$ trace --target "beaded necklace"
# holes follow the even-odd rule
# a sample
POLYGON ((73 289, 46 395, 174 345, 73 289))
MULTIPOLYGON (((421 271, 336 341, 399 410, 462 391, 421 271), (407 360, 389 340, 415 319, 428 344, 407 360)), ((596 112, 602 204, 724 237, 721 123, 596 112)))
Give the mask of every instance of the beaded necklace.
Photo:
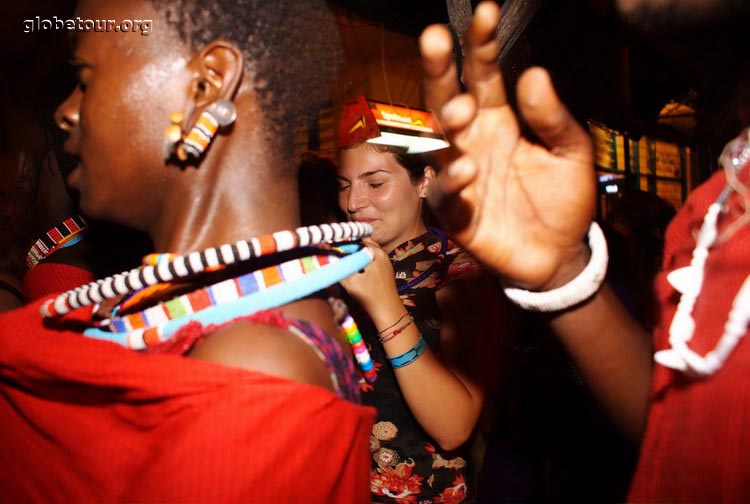
MULTIPOLYGON (((221 304, 267 289, 271 286, 297 279, 312 271, 337 260, 337 256, 317 255, 288 261, 225 280, 174 298, 141 311, 117 317, 119 310, 114 311, 111 318, 99 322, 96 327, 110 327, 112 331, 121 332, 131 331, 159 326, 171 320, 195 313, 214 305, 221 304)), ((123 306, 122 311, 127 310, 123 306)))
MULTIPOLYGON (((137 350, 162 343, 174 335, 179 329, 192 322, 219 325, 240 317, 284 305, 319 291, 362 269, 373 260, 369 248, 353 244, 342 244, 339 249, 343 257, 335 255, 316 255, 292 260, 220 282, 135 313, 108 319, 83 332, 87 336, 106 340, 137 350)), ((130 292, 135 286, 150 287, 179 278, 268 255, 317 244, 355 241, 371 233, 371 226, 361 223, 334 223, 279 232, 182 256, 167 254, 160 255, 150 264, 74 289, 44 303, 41 311, 44 318, 59 316, 73 309, 130 292)), ((368 352, 352 340, 352 320, 346 319, 342 328, 351 342, 356 358, 368 380, 375 380, 371 372, 373 365, 368 352)))
MULTIPOLYGON (((717 221, 728 197, 734 192, 743 192, 745 187, 737 189, 737 174, 750 160, 750 142, 748 136, 750 130, 745 130, 742 135, 727 145, 722 153, 720 160, 726 171, 728 183, 715 202, 710 205, 705 216, 693 251, 690 265, 671 272, 667 278, 670 283, 681 295, 680 300, 669 330, 669 342, 671 348, 657 352, 654 356, 655 361, 664 366, 684 372, 695 377, 707 377, 719 370, 746 332, 750 317, 750 275, 745 279, 734 300, 721 337, 715 347, 703 357, 690 349, 688 344, 694 334, 695 324, 692 313, 703 284, 705 265, 710 250, 718 241, 717 221)), ((730 229, 736 230, 736 226, 730 229)))
POLYGON ((87 228, 87 224, 81 215, 74 215, 46 232, 43 236, 36 240, 27 253, 26 260, 26 264, 29 269, 35 266, 40 262, 60 249, 73 245, 82 239, 87 228))
POLYGON ((68 291, 44 303, 40 310, 43 318, 51 318, 65 314, 75 309, 127 294, 160 283, 170 282, 176 279, 183 278, 220 266, 225 266, 297 248, 327 243, 356 241, 370 234, 373 230, 369 224, 358 222, 344 222, 303 227, 278 232, 211 248, 181 256, 169 256, 167 260, 141 266, 132 270, 108 277, 68 291))
MULTIPOLYGON (((240 286, 238 279, 229 279, 204 289, 171 300, 133 315, 129 321, 120 320, 113 323, 104 323, 104 327, 111 326, 112 330, 103 330, 99 328, 91 328, 84 331, 85 335, 114 342, 129 348, 140 349, 160 343, 173 336, 176 331, 190 322, 198 322, 204 325, 212 324, 219 325, 238 317, 284 305, 318 291, 365 267, 372 259, 371 252, 365 247, 340 259, 333 256, 327 258, 327 263, 320 267, 313 267, 306 272, 301 267, 297 272, 294 263, 305 261, 314 264, 309 258, 291 261, 267 268, 267 270, 279 268, 285 270, 286 277, 265 286, 264 281, 253 283, 256 278, 255 272, 244 276, 240 290, 246 290, 247 294, 239 294, 236 289, 240 286), (187 309, 186 297, 191 297, 198 304, 206 305, 195 311, 187 309), (125 330, 117 330, 118 325, 125 330)), ((273 276, 266 272, 267 277, 273 276)))

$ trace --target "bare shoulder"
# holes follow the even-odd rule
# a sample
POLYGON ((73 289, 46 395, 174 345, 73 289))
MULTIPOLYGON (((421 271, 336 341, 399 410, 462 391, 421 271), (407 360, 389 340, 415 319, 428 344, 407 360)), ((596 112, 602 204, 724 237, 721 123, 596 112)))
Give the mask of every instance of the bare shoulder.
POLYGON ((297 335, 285 329, 269 325, 244 321, 240 321, 223 328, 210 336, 190 353, 189 357, 215 362, 228 366, 246 369, 286 378, 302 383, 317 385, 333 391, 333 384, 324 363, 311 347, 297 335))

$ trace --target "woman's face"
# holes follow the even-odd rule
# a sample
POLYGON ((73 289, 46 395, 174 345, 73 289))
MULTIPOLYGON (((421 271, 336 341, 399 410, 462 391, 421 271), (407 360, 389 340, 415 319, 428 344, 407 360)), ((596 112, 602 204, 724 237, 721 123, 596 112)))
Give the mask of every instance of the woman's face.
POLYGON ((426 169, 427 175, 415 184, 411 181, 408 171, 400 165, 392 153, 376 151, 370 144, 363 144, 359 146, 341 151, 338 175, 339 185, 339 207, 350 216, 351 220, 370 223, 373 227, 372 239, 389 252, 402 243, 423 233, 425 229, 422 219, 422 200, 426 195, 427 187, 432 178, 432 169, 426 169))
POLYGON ((171 175, 177 168, 165 165, 162 155, 163 132, 169 124, 168 116, 171 112, 184 110, 191 77, 187 67, 189 53, 172 29, 148 3, 140 0, 129 2, 114 0, 83 0, 74 15, 84 19, 101 20, 154 20, 154 29, 146 36, 138 32, 106 31, 75 32, 73 39, 74 47, 73 60, 79 72, 79 83, 58 109, 55 116, 56 122, 69 133, 64 149, 79 158, 79 163, 67 179, 69 185, 80 192, 82 209, 87 215, 145 229, 159 211, 164 189, 168 186, 171 175))

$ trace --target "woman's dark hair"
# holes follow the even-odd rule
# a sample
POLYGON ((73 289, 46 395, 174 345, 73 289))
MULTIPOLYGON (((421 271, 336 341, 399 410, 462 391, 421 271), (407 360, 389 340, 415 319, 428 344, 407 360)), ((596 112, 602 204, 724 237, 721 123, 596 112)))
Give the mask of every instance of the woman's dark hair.
POLYGON ((299 160, 298 183, 299 189, 301 224, 305 226, 330 222, 339 222, 347 219, 338 204, 337 164, 332 160, 313 151, 306 151, 301 154, 299 160))
POLYGON ((199 50, 213 40, 222 38, 234 43, 243 51, 246 75, 252 77, 272 139, 287 153, 291 153, 295 120, 317 110, 328 101, 330 88, 337 77, 342 57, 342 47, 335 18, 324 0, 150 0, 157 9, 165 13, 165 20, 174 26, 183 40, 194 50, 199 50))

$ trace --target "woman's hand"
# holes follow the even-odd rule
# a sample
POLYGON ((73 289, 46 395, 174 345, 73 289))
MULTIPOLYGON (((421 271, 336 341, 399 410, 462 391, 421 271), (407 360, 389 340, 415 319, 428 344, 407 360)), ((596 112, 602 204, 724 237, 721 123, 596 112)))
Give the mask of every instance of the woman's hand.
POLYGON ((497 62, 499 47, 494 39, 501 12, 494 2, 485 2, 477 6, 467 35, 463 77, 468 91, 460 95, 450 33, 441 25, 427 27, 420 39, 425 72, 426 101, 437 117, 453 147, 442 154, 440 175, 431 188, 430 202, 451 234, 486 265, 516 284, 530 289, 547 289, 563 283, 577 274, 588 259, 588 251, 582 240, 593 217, 596 187, 592 162, 592 148, 588 133, 579 125, 556 96, 547 72, 539 68, 528 69, 519 80, 517 92, 518 105, 523 118, 544 144, 534 144, 521 135, 519 121, 507 100, 497 62))
POLYGON ((394 270, 387 253, 375 242, 366 237, 363 242, 373 253, 374 259, 365 269, 346 278, 340 282, 347 292, 374 318, 379 310, 384 307, 384 301, 398 300, 397 307, 401 305, 396 287, 394 270))

